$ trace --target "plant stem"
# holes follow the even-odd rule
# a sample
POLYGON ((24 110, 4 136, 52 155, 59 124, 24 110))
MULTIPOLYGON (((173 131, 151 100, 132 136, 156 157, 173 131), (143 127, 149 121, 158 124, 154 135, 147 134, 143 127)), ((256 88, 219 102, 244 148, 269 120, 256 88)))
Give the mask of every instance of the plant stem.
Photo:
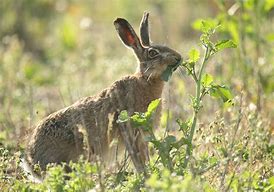
POLYGON ((183 167, 186 168, 187 168, 189 160, 192 154, 192 143, 194 134, 196 127, 198 115, 199 109, 200 111, 201 93, 201 82, 202 76, 205 66, 206 62, 208 59, 210 55, 210 50, 207 46, 206 48, 206 52, 205 52, 201 67, 199 73, 198 77, 198 81, 194 81, 196 82, 196 90, 195 103, 193 107, 194 110, 193 115, 191 128, 190 133, 188 137, 188 144, 186 149, 186 153, 183 167))
MULTIPOLYGON (((227 161, 225 166, 224 171, 222 174, 220 185, 220 189, 221 188, 225 186, 224 184, 226 175, 228 171, 229 165, 232 160, 232 157, 233 149, 235 145, 236 140, 236 136, 240 127, 240 125, 242 118, 243 114, 241 113, 243 113, 242 108, 242 101, 243 103, 242 99, 243 99, 241 94, 240 101, 240 106, 239 106, 237 122, 234 128, 234 133, 232 137, 232 141, 228 150, 227 149, 228 153, 228 157, 229 157, 227 161)), ((229 190, 229 186, 232 184, 230 183, 229 182, 228 188, 229 190)), ((232 177, 231 179, 233 179, 232 177)))

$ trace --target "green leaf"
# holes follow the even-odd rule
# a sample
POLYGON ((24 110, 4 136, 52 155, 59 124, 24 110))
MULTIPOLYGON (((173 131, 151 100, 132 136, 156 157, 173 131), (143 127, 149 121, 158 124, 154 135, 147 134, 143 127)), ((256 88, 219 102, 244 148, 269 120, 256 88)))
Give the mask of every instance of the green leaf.
POLYGON ((152 139, 148 142, 152 142, 150 143, 154 144, 154 145, 158 150, 160 148, 161 144, 161 142, 157 140, 153 139, 155 140, 152 139))
POLYGON ((199 60, 200 56, 200 52, 196 49, 195 50, 194 48, 190 50, 189 53, 189 61, 187 62, 191 63, 195 63, 199 60))
POLYGON ((173 72, 173 70, 172 66, 168 66, 164 72, 162 73, 161 78, 162 80, 167 82, 171 77, 173 72))
POLYGON ((149 105, 146 113, 146 117, 149 118, 150 118, 153 113, 155 112, 161 101, 161 99, 155 99, 157 100, 153 100, 149 105))
POLYGON ((177 149, 178 149, 182 146, 185 145, 189 145, 190 144, 188 139, 183 137, 182 138, 173 144, 173 147, 177 149))
POLYGON ((169 145, 175 143, 176 141, 176 137, 172 135, 168 135, 164 140, 165 140, 165 142, 169 144, 169 145))
POLYGON ((210 19, 202 21, 202 31, 205 33, 213 33, 219 25, 218 24, 217 20, 213 19, 210 19))
POLYGON ((202 19, 199 19, 195 20, 192 24, 192 28, 196 30, 201 31, 203 24, 202 26, 202 22, 205 20, 202 19))
POLYGON ((196 20, 192 25, 192 27, 196 30, 198 30, 204 33, 210 33, 214 31, 218 26, 218 21, 216 19, 208 18, 206 20, 200 19, 196 20))
POLYGON ((138 126, 146 125, 147 121, 146 115, 143 113, 137 113, 137 112, 132 116, 130 117, 133 122, 134 123, 138 126))
POLYGON ((201 81, 202 81, 203 86, 206 87, 207 87, 212 84, 213 80, 213 76, 212 76, 209 74, 204 74, 201 81))
POLYGON ((148 142, 152 142, 152 144, 155 140, 155 138, 153 136, 149 135, 145 136, 144 137, 144 141, 148 142))
POLYGON ((128 114, 126 110, 122 110, 124 111, 121 111, 118 117, 117 122, 118 123, 123 123, 128 121, 129 119, 129 118, 128 114))
POLYGON ((238 46, 231 40, 222 40, 218 42, 215 44, 215 46, 217 50, 218 51, 222 50, 226 48, 235 48, 238 46))
POLYGON ((173 65, 171 65, 167 66, 166 70, 161 74, 161 79, 167 82, 171 77, 173 73, 178 67, 179 66, 180 66, 182 62, 178 62, 177 64, 173 65))
POLYGON ((192 123, 190 119, 189 119, 186 121, 185 122, 179 119, 176 120, 176 121, 180 128, 178 129, 181 131, 187 131, 190 127, 191 123, 192 123))
POLYGON ((210 36, 206 34, 202 34, 200 37, 200 40, 202 43, 203 44, 209 47, 211 47, 209 45, 213 43, 210 41, 210 36))
POLYGON ((210 95, 217 98, 221 98, 223 102, 227 102, 231 101, 231 100, 233 97, 231 92, 229 88, 225 86, 217 85, 212 85, 210 91, 210 95))

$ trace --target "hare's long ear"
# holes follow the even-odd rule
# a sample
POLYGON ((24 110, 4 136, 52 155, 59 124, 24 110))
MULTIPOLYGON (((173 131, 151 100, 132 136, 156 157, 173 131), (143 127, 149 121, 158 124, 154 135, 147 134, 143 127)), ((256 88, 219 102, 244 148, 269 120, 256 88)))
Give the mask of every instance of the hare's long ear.
POLYGON ((149 46, 150 44, 149 32, 148 21, 149 13, 145 12, 144 12, 142 20, 140 24, 140 35, 142 43, 145 46, 149 46))
POLYGON ((134 50, 138 57, 138 52, 139 54, 141 49, 142 50, 143 48, 141 44, 139 39, 134 30, 129 23, 125 19, 121 18, 117 18, 114 22, 114 24, 120 38, 125 45, 130 47, 134 50))

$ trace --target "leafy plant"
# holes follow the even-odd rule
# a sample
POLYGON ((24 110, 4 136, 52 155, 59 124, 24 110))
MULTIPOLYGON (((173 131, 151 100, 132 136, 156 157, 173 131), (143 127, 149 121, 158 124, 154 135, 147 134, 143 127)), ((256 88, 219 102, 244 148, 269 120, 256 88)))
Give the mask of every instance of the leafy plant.
POLYGON ((125 122, 130 120, 134 127, 137 128, 141 128, 149 134, 150 135, 146 138, 146 141, 152 143, 155 148, 158 152, 160 159, 164 166, 171 170, 173 169, 172 160, 170 153, 176 141, 176 137, 169 135, 167 136, 162 139, 157 139, 153 131, 153 124, 152 126, 153 115, 159 105, 161 100, 160 99, 156 99, 149 104, 147 111, 146 113, 135 112, 135 114, 130 117, 128 117, 128 115, 126 111, 122 111, 119 116, 118 119, 118 123, 120 123, 125 122))
MULTIPOLYGON (((273 65, 271 68, 271 55, 273 55, 273 51, 271 48, 271 44, 273 44, 273 31, 267 25, 267 21, 271 16, 271 10, 273 10, 274 6, 273 0, 248 0, 244 1, 240 0, 232 1, 229 7, 226 1, 218 0, 216 2, 220 11, 215 19, 208 19, 213 23, 222 22, 222 27, 220 31, 223 36, 230 36, 240 47, 233 52, 236 53, 232 55, 231 59, 237 61, 233 65, 232 70, 238 69, 233 74, 238 76, 243 81, 244 90, 248 92, 249 97, 254 93, 256 93, 256 97, 251 99, 255 99, 258 110, 261 110, 263 99, 261 96, 265 92, 267 94, 273 90, 273 86, 274 78, 269 74, 273 74, 273 65)), ((193 25, 198 29, 198 24, 200 20, 197 20, 193 25)))
POLYGON ((48 167, 46 175, 42 183, 35 184, 30 182, 26 180, 18 180, 14 182, 12 189, 16 191, 64 191, 68 192, 81 191, 86 191, 95 187, 95 181, 98 180, 94 176, 97 172, 96 166, 92 165, 87 161, 80 159, 79 163, 69 163, 72 172, 66 173, 65 169, 65 165, 51 166, 48 167))
POLYGON ((205 51, 205 52, 200 65, 197 63, 200 59, 200 52, 196 49, 191 49, 189 52, 189 59, 181 64, 187 69, 187 74, 191 75, 191 76, 195 83, 196 87, 196 92, 195 96, 191 96, 192 105, 193 111, 193 115, 191 119, 191 123, 179 123, 180 128, 185 130, 187 125, 191 127, 187 128, 188 132, 184 134, 183 140, 187 140, 187 145, 185 157, 183 165, 184 168, 187 168, 189 160, 191 159, 192 154, 193 146, 192 142, 196 127, 199 112, 202 107, 202 100, 205 95, 209 94, 214 97, 221 98, 224 103, 231 103, 232 95, 230 91, 227 86, 221 85, 214 83, 212 75, 205 73, 204 71, 209 59, 215 54, 220 51, 226 48, 235 48, 236 44, 230 40, 221 40, 216 42, 216 43, 211 40, 211 38, 220 26, 216 22, 201 20, 198 25, 200 29, 203 33, 200 38, 201 44, 205 51), (199 69, 196 68, 199 67, 199 69))

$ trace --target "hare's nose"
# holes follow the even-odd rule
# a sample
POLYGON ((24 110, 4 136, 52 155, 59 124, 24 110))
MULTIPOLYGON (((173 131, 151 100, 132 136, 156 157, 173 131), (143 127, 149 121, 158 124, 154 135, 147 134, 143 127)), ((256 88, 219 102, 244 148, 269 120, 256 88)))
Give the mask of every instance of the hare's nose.
POLYGON ((178 57, 175 58, 177 62, 180 62, 181 61, 181 57, 182 56, 178 57))
POLYGON ((181 59, 181 55, 177 54, 174 56, 174 57, 177 62, 180 62, 182 58, 181 59))

